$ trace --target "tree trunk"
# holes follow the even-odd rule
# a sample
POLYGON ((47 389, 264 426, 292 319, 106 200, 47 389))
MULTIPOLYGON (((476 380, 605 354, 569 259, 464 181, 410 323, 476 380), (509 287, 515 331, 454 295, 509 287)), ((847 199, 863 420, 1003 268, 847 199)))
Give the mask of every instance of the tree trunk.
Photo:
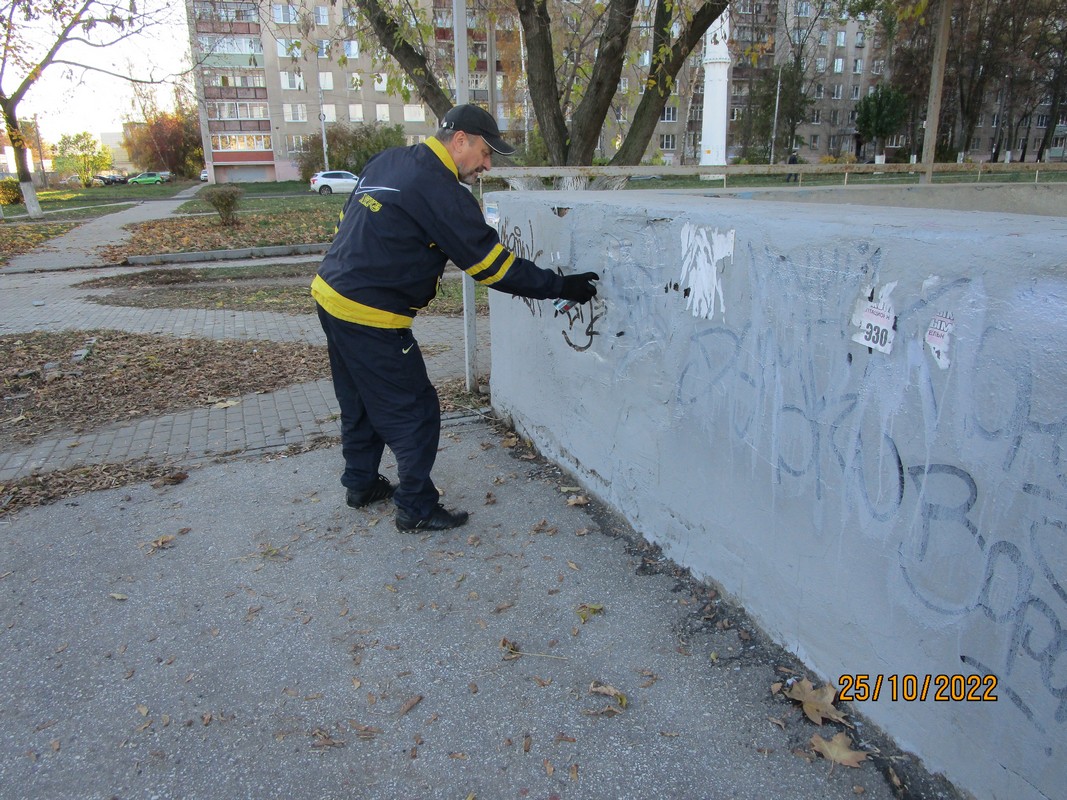
POLYGON ((530 97, 551 165, 561 166, 567 163, 570 142, 562 109, 556 77, 550 18, 546 0, 516 0, 516 6, 525 36, 528 62, 526 76, 530 97))
POLYGON ((2 110, 7 133, 15 154, 18 178, 29 217, 33 219, 40 219, 44 217, 33 183, 27 155, 29 151, 19 127, 16 108, 9 98, 0 97, 0 110, 2 110))

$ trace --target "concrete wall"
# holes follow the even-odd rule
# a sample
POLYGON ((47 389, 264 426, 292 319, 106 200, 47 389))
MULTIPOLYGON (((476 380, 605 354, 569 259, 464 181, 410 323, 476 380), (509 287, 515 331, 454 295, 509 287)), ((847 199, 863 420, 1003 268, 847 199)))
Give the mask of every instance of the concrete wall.
POLYGON ((1067 220, 1006 214, 760 202, 664 192, 514 193, 488 195, 487 217, 498 224, 506 244, 543 265, 602 274, 599 299, 569 316, 557 315, 550 304, 491 293, 493 403, 549 456, 568 466, 639 531, 697 574, 718 581, 782 644, 839 687, 841 674, 885 675, 879 701, 862 703, 862 712, 957 785, 985 798, 1064 797, 1067 770, 1067 220), (996 676, 996 702, 934 702, 934 682, 925 702, 891 701, 889 676, 919 676, 996 676))

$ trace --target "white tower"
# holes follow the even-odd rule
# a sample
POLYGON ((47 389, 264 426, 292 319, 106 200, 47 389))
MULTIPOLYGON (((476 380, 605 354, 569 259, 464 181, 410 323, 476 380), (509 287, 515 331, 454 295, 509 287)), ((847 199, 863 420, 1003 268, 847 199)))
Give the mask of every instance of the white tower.
POLYGON ((705 35, 703 59, 705 74, 703 118, 700 165, 726 165, 726 137, 727 129, 729 74, 731 59, 728 46, 729 32, 729 5, 721 16, 710 26, 705 35))

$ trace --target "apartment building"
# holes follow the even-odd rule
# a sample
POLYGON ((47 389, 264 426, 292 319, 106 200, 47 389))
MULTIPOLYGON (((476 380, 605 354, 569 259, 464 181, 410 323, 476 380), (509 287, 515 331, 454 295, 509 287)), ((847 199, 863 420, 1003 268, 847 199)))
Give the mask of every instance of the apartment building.
POLYGON ((310 8, 311 19, 301 18, 299 9, 291 5, 273 4, 269 21, 261 19, 258 4, 241 0, 187 0, 187 15, 194 56, 199 66, 195 73, 205 160, 215 183, 299 179, 296 157, 308 149, 310 137, 332 123, 379 122, 402 126, 409 142, 419 141, 436 131, 437 119, 414 95, 410 101, 387 91, 387 76, 375 68, 375 60, 354 41, 337 38, 351 10, 327 3, 310 8), (314 48, 314 52, 300 52, 299 41, 314 48), (310 34, 298 34, 298 25, 306 30, 310 22, 310 34))

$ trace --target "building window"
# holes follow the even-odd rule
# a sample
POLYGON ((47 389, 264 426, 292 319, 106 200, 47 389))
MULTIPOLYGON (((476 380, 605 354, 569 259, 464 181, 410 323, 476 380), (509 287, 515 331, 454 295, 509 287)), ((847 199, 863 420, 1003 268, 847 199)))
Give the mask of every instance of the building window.
POLYGON ((227 36, 209 36, 203 35, 198 37, 198 48, 200 52, 208 54, 236 54, 241 55, 262 53, 262 44, 258 38, 254 38, 227 36))
POLYGON ((363 104, 351 104, 348 106, 349 112, 349 118, 351 122, 357 122, 361 123, 364 121, 363 104))
POLYGON ((327 91, 333 90, 333 76, 332 72, 327 72, 325 73, 319 72, 319 86, 322 90, 327 91))
POLYGON ((843 98, 842 89, 843 88, 841 84, 834 84, 832 91, 832 99, 839 100, 843 98))
POLYGON ((848 123, 853 125, 856 121, 857 115, 857 110, 850 110, 848 116, 848 123))
POLYGON ((839 74, 843 72, 843 63, 844 59, 839 57, 834 59, 833 64, 833 71, 835 74, 839 74))
POLYGON ((387 91, 387 76, 383 73, 379 73, 375 75, 374 87, 375 91, 383 93, 387 91))
POLYGON ((613 107, 616 122, 622 124, 628 122, 628 110, 626 105, 621 105, 613 107))
POLYGON ((809 0, 799 0, 796 4, 796 12, 797 16, 807 18, 812 16, 812 7, 809 0))
POLYGON ((299 103, 297 104, 283 104, 283 118, 288 122, 307 122, 307 113, 306 104, 299 103))
POLYGON ((270 135, 222 134, 212 134, 211 139, 212 150, 219 151, 233 151, 272 150, 272 140, 270 135))
POLYGON ((315 6, 315 24, 321 26, 325 26, 329 25, 329 10, 327 6, 315 6))
POLYGON ((851 86, 851 100, 858 100, 860 97, 860 87, 857 83, 851 86))
POLYGON ((809 141, 809 149, 816 152, 819 148, 820 137, 819 134, 811 134, 809 141))
POLYGON ((840 123, 840 109, 832 109, 830 112, 830 123, 833 127, 840 123))
POLYGON ((660 149, 664 151, 674 151, 676 146, 676 139, 675 134, 660 134, 660 149))
POLYGON ((811 113, 811 124, 821 124, 821 109, 813 109, 811 113))
POLYGON ((351 59, 359 57, 360 53, 358 42, 351 40, 347 40, 343 42, 343 50, 345 57, 351 59))
POLYGON ((355 27, 358 23, 358 16, 356 11, 354 8, 346 6, 343 10, 342 15, 342 24, 349 27, 355 27))
POLYGON ((386 123, 390 122, 390 108, 388 104, 378 103, 380 104, 376 104, 376 117, 377 121, 386 123))
POLYGON ((824 86, 820 83, 816 83, 814 95, 815 99, 822 99, 824 96, 824 86))
POLYGON ((269 113, 267 104, 262 102, 232 102, 221 101, 207 104, 208 119, 228 120, 233 119, 269 119, 269 113))
POLYGON ((332 123, 337 121, 336 114, 336 108, 335 104, 323 104, 321 107, 321 112, 325 118, 323 121, 332 123))
POLYGON ((839 147, 840 143, 840 135, 830 135, 828 138, 828 149, 832 152, 837 151, 839 147))
POLYGON ((731 121, 736 121, 742 118, 744 109, 740 106, 733 106, 731 109, 731 121))
POLYGON ((354 72, 349 75, 348 89, 359 90, 363 85, 364 81, 359 72, 354 72))
POLYGON ((276 43, 277 47, 277 54, 279 58, 290 57, 295 58, 299 58, 301 53, 299 40, 282 38, 284 39, 278 39, 276 43))
POLYGON ((863 48, 865 45, 865 32, 861 30, 856 33, 855 46, 857 48, 863 48))
POLYGON ((646 50, 641 53, 639 60, 639 66, 644 67, 650 66, 651 62, 651 54, 649 50, 646 50))
POLYGON ((863 59, 861 58, 854 59, 853 70, 852 70, 854 74, 862 74, 863 70, 863 59))
POLYGON ((628 77, 621 77, 618 88, 618 92, 623 93, 628 92, 629 84, 628 77))
POLYGON ((282 24, 291 24, 297 22, 297 9, 291 5, 274 4, 272 7, 272 18, 275 23, 282 24))
POLYGON ((308 152, 308 136, 304 135, 288 135, 286 138, 286 147, 288 153, 301 153, 308 152))
POLYGON ((304 79, 302 75, 296 73, 284 72, 279 72, 282 90, 304 90, 305 86, 304 79))
POLYGON ((404 104, 404 122, 425 122, 425 110, 422 104, 404 104))
POLYGON ((846 31, 841 30, 836 33, 836 47, 846 47, 846 31))
POLYGON ((1047 128, 1049 120, 1049 114, 1038 114, 1036 117, 1036 127, 1040 129, 1047 128))
POLYGON ((984 122, 985 114, 981 112, 978 116, 976 123, 976 128, 980 128, 984 126, 984 122))
POLYGON ((660 119, 661 122, 677 122, 677 107, 668 105, 663 108, 660 119))
POLYGON ((876 59, 872 61, 871 72, 874 75, 880 75, 884 73, 885 63, 885 59, 876 59))
POLYGON ((829 36, 829 32, 825 29, 819 32, 818 45, 823 46, 828 46, 829 36))
POLYGON ((317 54, 318 58, 330 58, 330 41, 327 39, 317 40, 317 54))
POLYGON ((822 73, 826 71, 827 63, 827 59, 824 57, 816 57, 816 73, 822 73))

